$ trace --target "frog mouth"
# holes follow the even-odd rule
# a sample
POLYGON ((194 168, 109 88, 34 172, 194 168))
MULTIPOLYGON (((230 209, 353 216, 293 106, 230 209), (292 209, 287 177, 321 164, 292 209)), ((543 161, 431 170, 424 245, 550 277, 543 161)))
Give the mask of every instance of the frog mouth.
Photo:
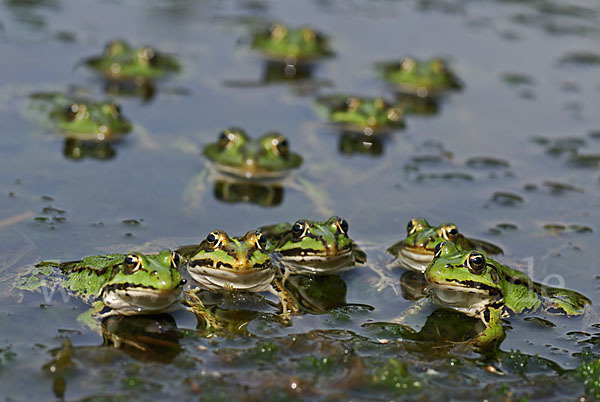
POLYGON ((110 308, 122 315, 156 314, 170 311, 176 308, 178 303, 183 299, 183 287, 178 285, 175 289, 167 290, 159 290, 149 287, 133 287, 126 284, 110 286, 103 289, 101 294, 103 303, 110 308))
POLYGON ((218 172, 231 177, 251 180, 279 180, 288 176, 293 169, 294 168, 275 170, 269 170, 263 169, 257 166, 250 168, 243 166, 230 166, 213 162, 211 164, 218 172))
POLYGON ((400 249, 400 250, 397 256, 397 264, 411 270, 423 273, 431 262, 433 258, 433 252, 422 248, 404 247, 400 249))
POLYGON ((321 254, 297 255, 290 256, 279 253, 275 254, 274 258, 282 263, 285 269, 294 274, 334 274, 352 268, 356 263, 353 251, 354 250, 350 249, 338 254, 330 255, 321 254))
POLYGON ((437 282, 428 280, 435 300, 440 304, 450 307, 467 315, 474 316, 478 316, 485 308, 491 304, 503 302, 499 290, 495 289, 483 284, 478 287, 469 281, 465 284, 457 282, 447 283, 449 282, 437 282))
POLYGON ((202 287, 211 291, 238 290, 252 292, 261 292, 266 290, 270 287, 275 275, 275 271, 270 263, 267 265, 262 265, 257 268, 251 268, 243 270, 237 270, 230 268, 223 267, 219 268, 208 267, 202 265, 188 266, 188 271, 192 278, 202 287))

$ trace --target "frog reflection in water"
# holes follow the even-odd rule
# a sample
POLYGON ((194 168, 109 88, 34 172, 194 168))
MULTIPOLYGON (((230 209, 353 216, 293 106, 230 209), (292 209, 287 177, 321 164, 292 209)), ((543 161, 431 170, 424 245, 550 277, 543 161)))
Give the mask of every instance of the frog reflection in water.
POLYGON ((403 110, 390 104, 381 98, 373 98, 342 95, 330 95, 328 96, 323 96, 317 99, 318 110, 322 110, 331 123, 335 124, 345 131, 350 132, 355 132, 369 135, 385 133, 404 128, 403 110))
POLYGON ((468 316, 479 318, 486 328, 471 340, 475 345, 482 346, 501 341, 505 335, 502 325, 502 318, 507 317, 512 313, 517 314, 533 312, 540 310, 548 314, 563 314, 569 316, 582 316, 586 306, 591 303, 589 299, 574 291, 550 287, 533 282, 526 274, 494 261, 482 251, 461 251, 453 242, 442 242, 436 246, 434 259, 425 271, 425 277, 431 290, 431 300, 445 307, 451 308, 468 316))
POLYGON ((287 277, 290 273, 301 274, 333 274, 350 268, 358 264, 366 264, 366 254, 352 241, 348 235, 349 226, 346 220, 336 216, 332 216, 326 221, 299 220, 294 223, 285 222, 258 228, 268 239, 270 244, 269 249, 284 266, 287 277))
POLYGON ((407 225, 407 237, 391 246, 385 251, 396 258, 386 266, 390 269, 399 266, 409 270, 423 273, 433 258, 436 246, 441 243, 447 241, 454 242, 461 251, 467 251, 475 249, 480 249, 485 251, 490 254, 502 254, 502 249, 491 243, 482 240, 467 238, 460 232, 455 224, 451 223, 445 223, 436 227, 430 225, 426 219, 422 218, 412 218, 407 225))
POLYGON ((382 139, 377 136, 367 135, 361 133, 351 132, 343 132, 342 136, 340 137, 338 149, 341 154, 346 155, 361 154, 376 157, 383 155, 384 145, 382 139))
MULTIPOLYGON (((280 300, 284 316, 288 313, 284 294, 275 290, 272 284, 275 278, 276 271, 267 250, 268 246, 268 239, 259 231, 251 231, 240 237, 230 237, 223 231, 217 230, 208 234, 205 240, 198 245, 191 245, 182 247, 177 250, 185 259, 185 266, 192 279, 204 289, 215 291, 229 292, 233 291, 256 292, 269 292, 277 296, 280 300)), ((201 301, 190 292, 190 302, 192 309, 196 303, 201 308, 201 301)))
POLYGON ((81 141, 111 141, 119 138, 130 131, 132 127, 130 122, 121 114, 120 106, 110 101, 96 101, 81 97, 77 97, 51 92, 41 92, 30 95, 32 102, 42 110, 47 112, 49 117, 65 137, 81 141))
POLYGON ((299 168, 303 161, 302 157, 289 149, 289 141, 282 135, 275 132, 268 133, 257 139, 250 139, 242 129, 233 127, 220 132, 217 143, 208 144, 204 147, 203 154, 209 161, 208 168, 192 180, 185 193, 187 204, 192 207, 198 207, 209 174, 215 178, 215 194, 217 198, 229 202, 239 201, 257 203, 263 206, 277 205, 283 197, 282 191, 284 186, 297 189, 306 194, 314 201, 318 208, 328 212, 328 201, 321 191, 307 181, 299 177, 291 177, 292 173, 299 168))
POLYGON ((92 141, 85 141, 69 138, 64 141, 63 154, 67 159, 76 160, 81 160, 87 158, 102 160, 108 160, 112 159, 116 156, 116 152, 111 144, 103 141, 102 142, 92 141))
POLYGON ((139 95, 148 100, 152 98, 155 92, 154 81, 180 71, 180 65, 174 57, 160 52, 150 46, 133 47, 123 40, 114 40, 107 44, 104 53, 100 56, 87 58, 83 62, 86 66, 101 76, 106 82, 106 91, 117 95, 139 95))
POLYGON ((181 276, 177 268, 180 261, 179 255, 168 250, 164 250, 159 253, 145 255, 136 251, 128 254, 112 254, 86 257, 78 261, 62 262, 45 261, 38 264, 31 270, 16 280, 15 287, 21 290, 40 291, 44 288, 64 287, 67 292, 93 305, 91 310, 78 317, 87 324, 90 316, 104 317, 112 315, 129 315, 152 314, 167 312, 177 308, 183 297, 183 286, 186 282, 181 276), (100 314, 103 309, 109 309, 104 313, 100 314))
POLYGON ((414 95, 422 98, 436 96, 451 90, 456 90, 461 88, 461 84, 459 80, 449 68, 444 60, 437 58, 432 59, 428 61, 420 61, 407 57, 398 61, 385 63, 379 63, 376 67, 385 81, 394 87, 394 89, 400 93, 414 95))

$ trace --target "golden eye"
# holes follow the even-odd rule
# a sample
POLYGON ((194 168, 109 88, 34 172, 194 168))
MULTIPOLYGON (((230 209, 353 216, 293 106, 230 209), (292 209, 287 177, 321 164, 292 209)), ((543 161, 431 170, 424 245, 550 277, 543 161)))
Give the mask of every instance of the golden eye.
POLYGON ((286 36, 287 32, 286 28, 283 25, 279 24, 273 24, 270 30, 271 32, 271 37, 276 40, 280 40, 284 38, 286 36))
POLYGON ((299 220, 299 221, 295 222, 291 230, 292 230, 292 234, 294 238, 298 239, 304 236, 305 233, 308 225, 303 221, 299 220))
POLYGON ((138 52, 138 59, 140 63, 141 63, 152 65, 155 60, 155 52, 152 48, 148 47, 143 47, 145 48, 141 48, 138 52))
POLYGON ((267 237, 262 234, 262 233, 257 231, 256 234, 257 243, 259 248, 264 250, 266 248, 267 244, 267 237))
POLYGON ((127 255, 124 261, 124 272, 127 274, 131 274, 137 271, 141 266, 141 259, 138 255, 134 254, 130 254, 128 255, 127 255))
POLYGON ((407 227, 407 234, 410 235, 414 233, 417 229, 418 223, 416 219, 412 219, 408 222, 407 227))
POLYGON ((172 252, 171 257, 171 265, 173 268, 177 268, 179 265, 181 261, 181 257, 178 253, 174 252, 172 252))
POLYGON ((338 217, 335 223, 340 233, 344 234, 348 233, 349 226, 346 220, 338 217))
POLYGON ((360 105, 360 99, 355 97, 351 97, 346 100, 346 102, 348 111, 356 111, 360 105))
POLYGON ((206 239, 210 247, 215 248, 216 248, 220 245, 221 241, 221 237, 219 232, 218 231, 214 231, 210 233, 209 233, 206 239))
POLYGON ((477 252, 472 252, 468 257, 466 261, 466 266, 469 270, 471 272, 475 274, 481 274, 486 266, 486 262, 485 257, 481 253, 477 252))
POLYGON ((69 120, 74 121, 72 120, 77 120, 82 118, 86 112, 86 106, 81 104, 75 103, 74 103, 67 107, 66 111, 66 115, 69 120))
POLYGON ((442 235, 446 240, 451 241, 455 241, 459 234, 457 227, 453 224, 447 224, 449 225, 445 225, 442 229, 442 235))
POLYGON ((306 28, 302 30, 302 36, 304 41, 307 42, 311 42, 315 40, 316 36, 316 34, 314 30, 310 28, 306 28))
POLYGON ((219 135, 217 144, 222 150, 226 149, 230 149, 235 143, 239 141, 244 134, 243 130, 236 128, 229 128, 222 131, 219 135))
POLYGON ((438 243, 435 247, 434 254, 434 258, 436 258, 440 257, 441 253, 442 250, 446 243, 447 242, 440 242, 442 243, 438 243))
POLYGON ((415 60, 411 58, 405 58, 400 61, 400 69, 406 72, 411 72, 415 70, 416 64, 415 60))

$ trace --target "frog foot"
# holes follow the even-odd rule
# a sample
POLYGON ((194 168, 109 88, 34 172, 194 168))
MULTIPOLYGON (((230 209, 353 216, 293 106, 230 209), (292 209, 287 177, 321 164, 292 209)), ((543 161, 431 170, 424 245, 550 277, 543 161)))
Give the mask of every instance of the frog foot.
POLYGON ((202 323, 200 326, 206 329, 222 329, 222 324, 207 310, 202 301, 197 295, 201 290, 200 288, 196 288, 185 292, 184 308, 195 315, 197 319, 199 324, 202 323))
POLYGON ((299 311, 288 291, 284 288, 282 283, 278 280, 274 280, 275 287, 272 286, 267 290, 278 297, 280 301, 282 311, 281 316, 284 320, 288 320, 291 315, 295 315, 299 313, 299 311))

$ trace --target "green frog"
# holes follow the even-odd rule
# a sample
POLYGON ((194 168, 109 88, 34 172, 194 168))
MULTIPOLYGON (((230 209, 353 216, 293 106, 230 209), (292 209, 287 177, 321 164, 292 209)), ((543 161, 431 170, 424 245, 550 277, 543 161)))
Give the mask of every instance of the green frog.
POLYGON ((116 139, 132 130, 132 124, 122 115, 120 106, 110 101, 97 101, 83 97, 71 96, 53 92, 42 92, 29 95, 33 102, 46 112, 57 127, 66 137, 82 141, 108 141, 116 139))
POLYGON ((447 241, 454 242, 461 251, 469 251, 475 249, 480 249, 485 251, 490 254, 502 254, 502 249, 491 243, 481 240, 466 237, 460 232, 455 224, 451 223, 445 223, 435 227, 430 225, 426 219, 422 218, 412 218, 407 225, 407 237, 391 246, 385 251, 396 258, 386 266, 390 269, 401 266, 409 270, 423 273, 433 258, 436 246, 441 243, 447 241))
POLYGON ((300 219, 293 223, 284 222, 259 228, 258 230, 265 235, 269 242, 268 251, 274 254, 285 267, 286 276, 292 273, 297 274, 319 274, 323 275, 332 274, 352 267, 358 264, 366 264, 366 254, 352 241, 348 235, 349 226, 346 220, 337 216, 333 216, 324 222, 300 219))
POLYGON ((407 93, 415 95, 422 98, 430 96, 434 96, 450 90, 456 90, 461 88, 461 83, 443 59, 436 58, 426 61, 419 61, 408 56, 397 61, 386 63, 381 63, 376 66, 383 79, 390 84, 400 93, 407 93))
POLYGON ((533 312, 541 310, 548 314, 563 314, 569 316, 582 316, 587 305, 592 303, 588 298, 574 291, 546 286, 534 282, 526 274, 499 263, 491 258, 483 251, 462 250, 453 242, 441 242, 436 247, 434 259, 425 271, 425 277, 430 286, 432 299, 437 303, 453 309, 469 316, 478 318, 484 323, 485 329, 472 341, 477 345, 483 346, 504 339, 504 334, 501 319, 512 313, 517 314, 533 312))
POLYGON ((332 56, 333 54, 329 44, 329 39, 323 34, 310 27, 291 28, 279 23, 275 23, 265 30, 255 33, 252 38, 251 47, 262 54, 266 59, 290 65, 312 62, 316 60, 332 56))
MULTIPOLYGON (((185 266, 192 279, 204 289, 217 292, 222 291, 269 292, 275 295, 280 299, 283 313, 287 315, 287 306, 282 292, 278 292, 273 286, 276 272, 268 252, 268 239, 259 231, 250 231, 240 237, 229 237, 227 233, 221 230, 216 230, 209 233, 205 239, 200 244, 184 246, 176 250, 185 258, 185 266)), ((191 301, 199 302, 198 298, 191 301)))
POLYGON ((160 52, 150 46, 133 47, 124 40, 113 40, 106 45, 104 53, 102 55, 85 59, 83 63, 109 81, 127 81, 136 80, 140 81, 158 79, 173 73, 180 71, 180 64, 174 57, 160 52))
POLYGON ((387 132, 403 128, 405 125, 403 115, 403 110, 390 104, 382 98, 375 98, 352 96, 337 94, 324 96, 317 99, 317 103, 319 107, 326 115, 331 122, 341 127, 345 131, 362 133, 368 135, 387 132))
POLYGON ((236 201, 253 202, 263 206, 277 205, 283 197, 283 187, 295 188, 308 195, 319 208, 328 212, 329 200, 318 188, 302 178, 291 175, 302 165, 303 158, 290 150, 290 144, 286 137, 276 132, 267 133, 257 139, 251 139, 242 128, 232 127, 222 131, 219 135, 217 141, 206 145, 203 150, 203 154, 209 161, 207 168, 193 179, 185 190, 186 203, 192 207, 197 207, 209 178, 214 179, 216 196, 229 202, 236 201))
POLYGON ((38 264, 31 270, 18 278, 15 284, 16 289, 45 292, 60 285, 70 294, 75 296, 94 306, 91 310, 79 317, 83 320, 90 315, 102 318, 112 315, 131 315, 163 313, 177 308, 183 296, 183 286, 186 282, 181 276, 177 268, 180 262, 180 255, 169 250, 164 250, 157 254, 144 254, 137 252, 126 254, 110 254, 85 257, 81 260, 59 263, 61 262, 44 261, 38 264), (100 314, 105 308, 109 311, 100 314))

